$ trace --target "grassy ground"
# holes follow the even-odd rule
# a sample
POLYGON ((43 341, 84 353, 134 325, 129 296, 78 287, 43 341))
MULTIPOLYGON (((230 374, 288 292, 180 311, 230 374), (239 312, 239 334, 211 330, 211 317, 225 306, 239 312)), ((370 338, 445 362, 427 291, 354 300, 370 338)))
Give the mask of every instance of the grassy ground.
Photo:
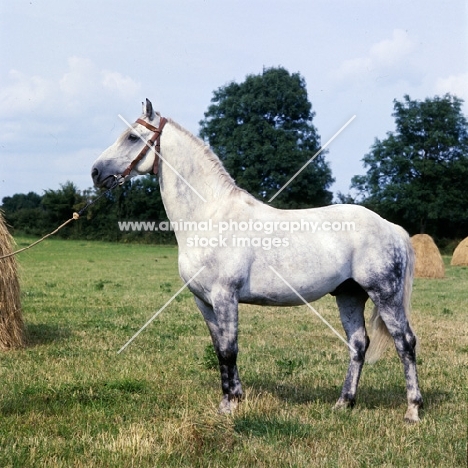
MULTIPOLYGON (((422 343, 418 361, 425 407, 420 424, 410 426, 403 423, 406 401, 402 368, 393 348, 377 365, 364 367, 357 404, 353 411, 332 412, 347 368, 347 348, 306 307, 280 308, 240 306, 240 348, 239 365, 246 398, 235 415, 228 417, 216 414, 221 392, 208 332, 189 292, 185 291, 119 356, 116 351, 182 286, 177 273, 177 249, 165 247, 50 240, 20 255, 23 308, 30 345, 24 350, 0 354, 0 467, 339 467, 457 467, 466 465, 467 408, 466 403, 468 343, 467 334, 468 294, 468 268, 450 268, 447 261, 447 277, 442 280, 416 280, 413 299, 413 325, 422 343)), ((332 297, 325 297, 314 305, 327 320, 341 331, 337 310, 332 297)), ((17 239, 20 247, 29 240, 17 239)))

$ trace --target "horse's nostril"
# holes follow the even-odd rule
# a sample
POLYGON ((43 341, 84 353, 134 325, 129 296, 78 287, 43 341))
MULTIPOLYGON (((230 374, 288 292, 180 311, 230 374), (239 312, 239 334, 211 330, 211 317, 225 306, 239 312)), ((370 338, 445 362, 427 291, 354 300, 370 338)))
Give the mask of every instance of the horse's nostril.
POLYGON ((91 173, 92 178, 95 179, 96 179, 99 174, 99 170, 96 168, 94 168, 91 173))

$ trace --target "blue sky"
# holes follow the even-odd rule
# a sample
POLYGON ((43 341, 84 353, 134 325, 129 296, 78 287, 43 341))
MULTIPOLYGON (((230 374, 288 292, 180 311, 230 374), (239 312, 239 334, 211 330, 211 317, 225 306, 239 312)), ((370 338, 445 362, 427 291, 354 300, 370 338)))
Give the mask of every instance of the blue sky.
POLYGON ((131 122, 140 114, 142 101, 148 96, 156 109, 196 134, 214 90, 232 81, 242 82, 248 74, 259 74, 264 67, 281 66, 304 77, 315 115, 314 122, 324 144, 352 115, 357 117, 330 146, 327 156, 336 181, 331 190, 348 193, 352 175, 364 173, 361 160, 376 138, 381 138, 394 129, 393 100, 408 94, 416 100, 449 92, 468 100, 467 2, 459 0, 443 1, 284 0, 190 0, 114 1, 0 0, 0 197, 32 191, 41 194, 47 189, 58 189, 61 183, 72 180, 81 190, 91 186, 90 169, 94 160, 125 129, 118 113, 131 122))

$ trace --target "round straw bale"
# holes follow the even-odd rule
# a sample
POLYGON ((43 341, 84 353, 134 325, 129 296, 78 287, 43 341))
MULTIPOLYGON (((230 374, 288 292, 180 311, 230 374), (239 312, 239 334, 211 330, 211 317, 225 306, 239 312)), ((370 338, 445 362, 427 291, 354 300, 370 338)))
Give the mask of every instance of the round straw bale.
MULTIPOLYGON (((11 256, 6 258, 0 259, 0 350, 7 350, 22 347, 25 343, 24 325, 22 315, 20 296, 20 289, 17 271, 17 263, 15 257, 11 256)), ((8 254, 12 252, 14 243, 13 239, 7 229, 3 217, 1 210, 0 213, 0 257, 8 254)))
POLYGON ((445 275, 445 269, 442 257, 432 237, 426 234, 418 234, 410 238, 415 252, 415 267, 414 276, 421 278, 443 278, 445 275))
POLYGON ((468 266, 468 237, 467 237, 459 243, 459 244, 454 251, 452 256, 451 265, 456 266, 468 266))

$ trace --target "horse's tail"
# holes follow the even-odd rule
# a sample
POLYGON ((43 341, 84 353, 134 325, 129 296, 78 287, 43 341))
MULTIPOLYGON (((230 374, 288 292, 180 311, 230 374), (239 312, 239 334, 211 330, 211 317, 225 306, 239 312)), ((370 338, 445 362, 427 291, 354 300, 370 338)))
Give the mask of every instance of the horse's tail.
MULTIPOLYGON (((377 306, 374 306, 373 312, 370 321, 372 329, 372 335, 369 347, 366 353, 366 362, 371 363, 375 363, 393 340, 384 322, 381 317, 377 306)), ((406 252, 406 265, 404 283, 403 300, 403 304, 406 316, 408 319, 410 312, 410 307, 414 269, 414 251, 408 235, 401 227, 400 229, 404 232, 406 252)))

